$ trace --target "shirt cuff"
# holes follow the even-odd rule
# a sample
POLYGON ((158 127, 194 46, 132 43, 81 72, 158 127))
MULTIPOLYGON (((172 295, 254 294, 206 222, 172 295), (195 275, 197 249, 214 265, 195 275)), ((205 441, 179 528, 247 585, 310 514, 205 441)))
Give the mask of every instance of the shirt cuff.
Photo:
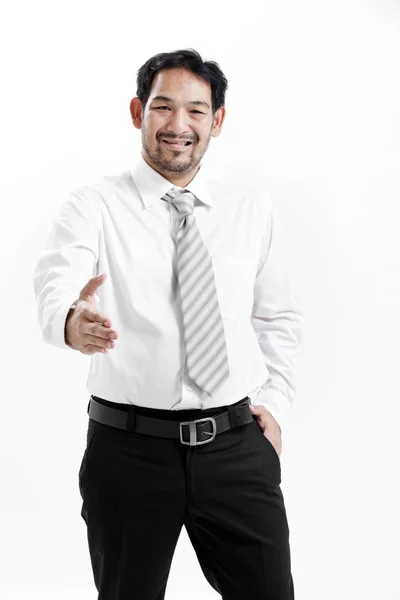
POLYGON ((290 406, 290 403, 283 393, 274 388, 268 388, 266 389, 261 389, 260 391, 254 400, 253 405, 260 405, 265 407, 272 415, 280 427, 282 432, 287 419, 290 406))
POLYGON ((67 316, 71 307, 75 300, 73 299, 61 305, 54 318, 52 325, 52 345, 63 349, 67 349, 74 350, 65 341, 65 325, 67 316))

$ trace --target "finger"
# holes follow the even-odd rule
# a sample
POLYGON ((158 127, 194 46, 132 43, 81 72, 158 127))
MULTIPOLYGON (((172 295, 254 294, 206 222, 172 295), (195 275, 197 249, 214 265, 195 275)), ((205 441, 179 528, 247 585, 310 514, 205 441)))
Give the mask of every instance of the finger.
POLYGON ((115 342, 112 340, 102 338, 97 336, 87 335, 85 337, 85 345, 90 344, 99 346, 100 348, 104 348, 106 347, 111 349, 115 347, 115 342))
POLYGON ((93 296, 98 288, 103 284, 107 276, 105 272, 89 279, 85 286, 82 289, 80 293, 80 297, 85 298, 88 296, 93 296))
POLYGON ((260 425, 263 429, 265 431, 267 429, 268 423, 264 416, 260 416, 258 419, 258 421, 260 425))
POLYGON ((265 418, 265 408, 257 405, 256 406, 250 405, 250 409, 253 415, 257 416, 257 418, 265 418))
POLYGON ((261 418, 258 418, 257 421, 258 424, 264 434, 265 434, 266 430, 266 425, 261 418))
POLYGON ((88 344, 82 349, 82 352, 85 354, 92 355, 96 353, 96 352, 105 353, 107 352, 107 348, 103 348, 101 347, 96 345, 88 344))
POLYGON ((109 339, 115 339, 119 338, 117 332, 113 329, 105 327, 100 324, 96 323, 91 323, 86 326, 85 334, 88 334, 99 337, 99 338, 108 340, 109 339))
POLYGON ((81 314, 87 319, 91 322, 99 323, 106 327, 110 328, 112 324, 110 319, 103 314, 99 311, 94 311, 90 309, 86 308, 84 308, 81 314))

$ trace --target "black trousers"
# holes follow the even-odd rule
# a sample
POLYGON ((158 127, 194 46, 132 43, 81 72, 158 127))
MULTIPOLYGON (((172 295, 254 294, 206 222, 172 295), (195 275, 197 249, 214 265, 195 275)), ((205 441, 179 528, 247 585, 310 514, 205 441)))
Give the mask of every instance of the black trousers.
MULTIPOLYGON (((294 592, 290 561, 289 532, 283 496, 280 488, 281 476, 280 459, 271 443, 265 438, 254 416, 252 422, 217 435, 212 442, 197 446, 186 446, 175 440, 127 432, 89 419, 86 448, 79 472, 79 486, 83 502, 81 515, 86 524, 90 556, 98 600, 163 600, 175 547, 184 524, 207 582, 226 600, 294 600, 294 592)), ((137 414, 184 421, 219 414, 223 409, 172 411, 137 407, 137 414)), ((117 404, 103 401, 115 408, 117 404)))

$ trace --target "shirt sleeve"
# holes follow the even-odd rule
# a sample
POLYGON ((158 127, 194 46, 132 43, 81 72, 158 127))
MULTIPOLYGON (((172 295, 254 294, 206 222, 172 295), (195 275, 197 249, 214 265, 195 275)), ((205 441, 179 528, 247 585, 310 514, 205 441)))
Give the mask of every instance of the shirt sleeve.
POLYGON ((285 234, 280 217, 270 200, 267 204, 267 214, 263 221, 266 225, 261 254, 254 290, 254 301, 252 317, 252 324, 269 373, 267 380, 258 392, 253 404, 265 406, 282 428, 288 410, 296 395, 295 373, 296 359, 300 350, 304 317, 298 300, 291 289, 287 257, 287 248, 285 234))
POLYGON ((43 339, 47 343, 63 349, 72 349, 65 343, 65 321, 70 308, 74 301, 79 298, 80 292, 89 279, 95 275, 98 259, 100 214, 93 198, 89 199, 81 190, 75 190, 69 194, 67 198, 58 210, 50 229, 45 246, 40 255, 33 274, 33 285, 36 298, 38 319, 43 339))

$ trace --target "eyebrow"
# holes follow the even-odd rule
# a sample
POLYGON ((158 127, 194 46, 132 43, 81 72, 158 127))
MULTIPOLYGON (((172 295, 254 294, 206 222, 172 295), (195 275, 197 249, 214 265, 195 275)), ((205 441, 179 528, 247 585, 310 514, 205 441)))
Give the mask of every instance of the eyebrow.
MULTIPOLYGON (((170 98, 166 96, 160 95, 153 97, 152 101, 164 101, 172 103, 174 103, 173 99, 170 98)), ((210 107, 207 102, 203 101, 191 101, 186 104, 202 106, 206 106, 209 110, 210 107)))

